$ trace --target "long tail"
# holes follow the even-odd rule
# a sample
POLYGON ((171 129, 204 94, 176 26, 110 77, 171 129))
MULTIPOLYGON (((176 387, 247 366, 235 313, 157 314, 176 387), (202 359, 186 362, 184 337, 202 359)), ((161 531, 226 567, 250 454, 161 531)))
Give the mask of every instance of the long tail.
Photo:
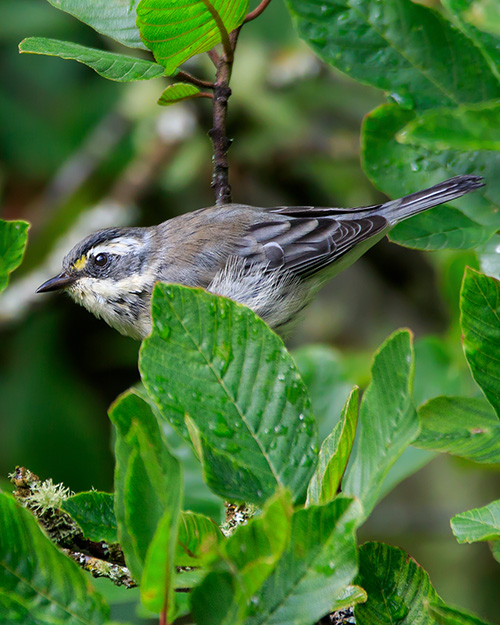
POLYGON ((385 203, 377 212, 381 212, 389 221, 393 225, 425 210, 460 197, 485 185, 482 177, 471 175, 460 175, 442 182, 429 188, 409 195, 402 198, 385 203))

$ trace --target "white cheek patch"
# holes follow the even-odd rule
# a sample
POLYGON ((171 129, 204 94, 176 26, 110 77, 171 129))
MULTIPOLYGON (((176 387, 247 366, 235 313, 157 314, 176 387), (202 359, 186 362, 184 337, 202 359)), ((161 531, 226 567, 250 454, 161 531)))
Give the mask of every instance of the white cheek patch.
POLYGON ((154 278, 148 274, 140 274, 126 277, 116 281, 110 278, 104 279, 99 279, 88 277, 81 277, 69 290, 71 295, 81 301, 86 300, 91 304, 91 300, 96 299, 101 303, 130 293, 143 291, 147 286, 154 284, 154 278))
POLYGON ((107 253, 122 256, 140 250, 143 246, 143 242, 133 237, 122 237, 118 239, 113 240, 97 245, 90 250, 90 254, 94 256, 100 253, 107 253))

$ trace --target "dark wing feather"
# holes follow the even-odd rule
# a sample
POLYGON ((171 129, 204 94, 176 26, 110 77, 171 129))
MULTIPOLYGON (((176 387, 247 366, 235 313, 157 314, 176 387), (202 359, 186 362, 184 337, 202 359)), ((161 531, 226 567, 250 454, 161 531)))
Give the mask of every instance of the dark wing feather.
POLYGON ((311 276, 340 258, 359 244, 386 229, 389 224, 385 218, 378 214, 346 219, 334 212, 335 216, 326 216, 321 209, 308 209, 310 217, 296 217, 298 210, 305 211, 303 207, 295 207, 287 210, 292 214, 284 214, 284 209, 280 209, 281 219, 276 219, 277 209, 271 209, 275 216, 273 220, 259 221, 251 225, 246 235, 239 244, 238 255, 245 257, 248 261, 265 263, 270 270, 282 268, 302 277, 311 276))

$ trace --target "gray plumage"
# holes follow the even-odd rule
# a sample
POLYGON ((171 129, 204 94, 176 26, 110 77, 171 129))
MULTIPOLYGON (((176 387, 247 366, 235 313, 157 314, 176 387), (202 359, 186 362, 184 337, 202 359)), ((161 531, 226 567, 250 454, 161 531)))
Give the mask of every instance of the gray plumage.
POLYGON ((282 333, 308 303, 323 283, 351 264, 399 222, 439 204, 452 200, 483 186, 482 178, 475 176, 458 176, 425 190, 379 205, 350 209, 311 207, 279 207, 266 209, 237 204, 201 209, 148 228, 111 228, 92 234, 72 249, 63 261, 63 272, 40 287, 41 292, 65 287, 74 299, 124 334, 143 339, 151 329, 149 305, 153 285, 158 281, 201 287, 249 306, 273 328, 282 333))

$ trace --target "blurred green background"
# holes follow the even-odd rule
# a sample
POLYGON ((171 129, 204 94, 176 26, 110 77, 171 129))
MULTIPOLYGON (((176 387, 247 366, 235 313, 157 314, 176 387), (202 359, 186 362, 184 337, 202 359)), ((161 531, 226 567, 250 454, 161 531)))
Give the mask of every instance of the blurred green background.
MULTIPOLYGON (((160 80, 126 85, 108 82, 83 65, 52 58, 18 54, 17 43, 26 36, 47 36, 120 51, 119 46, 41 0, 2 0, 0 7, 0 167, 1 216, 6 219, 26 219, 32 222, 26 259, 0 301, 0 472, 2 483, 17 464, 26 466, 43 478, 62 481, 73 490, 112 489, 113 462, 107 409, 116 396, 138 380, 137 361, 138 343, 121 336, 61 295, 34 295, 37 286, 57 272, 64 253, 83 236, 100 227, 129 224, 148 225, 214 202, 211 187, 210 105, 207 100, 163 109, 154 104, 167 82, 160 80)), ((262 17, 243 29, 237 51, 229 110, 229 133, 235 140, 229 154, 234 201, 263 206, 289 204, 352 206, 375 203, 384 198, 370 183, 360 167, 359 132, 363 116, 385 99, 382 93, 358 84, 324 65, 297 39, 284 6, 276 0, 262 17)), ((473 255, 453 252, 424 254, 383 242, 328 285, 309 309, 289 345, 294 348, 313 342, 331 345, 344 383, 366 383, 372 352, 397 327, 411 327, 417 339, 417 375, 415 386, 420 401, 441 393, 467 394, 472 386, 459 342, 458 291, 465 264, 477 265, 473 255), (427 367, 430 352, 447 372, 447 389, 434 386, 433 371, 427 367)), ((498 467, 486 468, 442 455, 390 493, 361 530, 362 538, 382 540, 406 549, 429 573, 437 591, 447 600, 500 624, 496 591, 500 582, 500 569, 483 543, 460 547, 451 533, 448 520, 454 514, 498 498, 498 467)), ((210 77, 212 69, 207 59, 194 59, 189 68, 198 75, 210 77)), ((320 428, 325 436, 335 422, 324 420, 320 428)))

